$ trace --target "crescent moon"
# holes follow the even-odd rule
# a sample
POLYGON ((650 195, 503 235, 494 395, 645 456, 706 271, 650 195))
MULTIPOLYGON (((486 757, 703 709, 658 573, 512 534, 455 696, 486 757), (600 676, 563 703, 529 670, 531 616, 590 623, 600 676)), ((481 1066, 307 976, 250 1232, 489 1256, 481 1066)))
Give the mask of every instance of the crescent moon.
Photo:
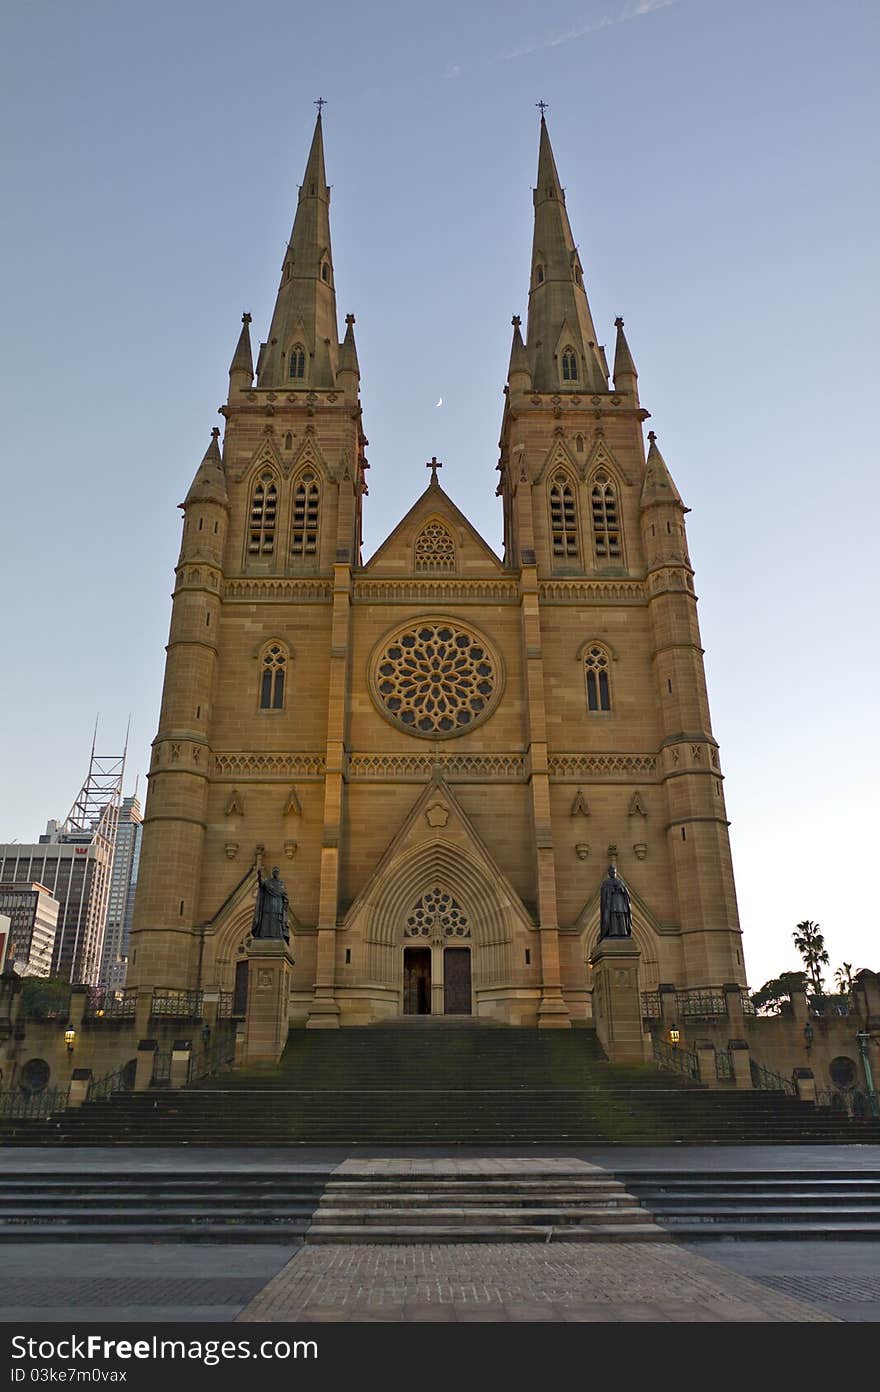
POLYGON ((441 407, 443 403, 443 400, 442 395, 434 407, 437 408, 441 407))

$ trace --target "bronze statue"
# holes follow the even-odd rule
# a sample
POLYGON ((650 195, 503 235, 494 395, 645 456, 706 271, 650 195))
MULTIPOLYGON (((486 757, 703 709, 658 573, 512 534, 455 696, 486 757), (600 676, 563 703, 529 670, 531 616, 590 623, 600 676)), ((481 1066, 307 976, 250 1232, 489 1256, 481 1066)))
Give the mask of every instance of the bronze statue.
POLYGON ((632 933, 632 918, 630 897, 625 885, 618 877, 616 866, 612 863, 608 869, 608 873, 601 886, 600 903, 600 939, 630 937, 632 933))
POLYGON ((263 879, 262 872, 258 871, 258 887, 251 932, 252 937, 256 939, 282 939, 289 944, 290 939, 288 922, 289 902, 285 886, 279 875, 279 868, 275 866, 269 879, 263 879))

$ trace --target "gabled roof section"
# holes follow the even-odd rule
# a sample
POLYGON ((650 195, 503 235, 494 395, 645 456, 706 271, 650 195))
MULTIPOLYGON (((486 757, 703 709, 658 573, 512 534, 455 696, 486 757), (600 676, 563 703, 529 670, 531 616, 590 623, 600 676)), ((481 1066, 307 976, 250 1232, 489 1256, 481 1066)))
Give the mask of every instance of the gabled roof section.
POLYGON ((412 543, 420 528, 430 517, 437 516, 447 522, 455 537, 457 548, 461 554, 457 568, 459 574, 474 573, 475 563, 482 573, 503 571, 503 565, 500 559, 452 500, 436 479, 436 474, 429 485, 364 566, 365 571, 380 571, 387 574, 408 574, 412 572, 412 543))
POLYGON ((341 924, 345 928, 365 915, 382 917, 382 906, 391 896, 407 895, 404 866, 417 866, 416 883, 424 881, 426 869, 431 863, 468 865, 472 875, 461 875, 465 881, 475 873, 486 888, 490 887, 495 909, 516 917, 529 929, 536 926, 515 889, 499 865, 443 776, 441 769, 437 767, 429 784, 416 800, 399 830, 392 838, 373 872, 345 914, 341 924))

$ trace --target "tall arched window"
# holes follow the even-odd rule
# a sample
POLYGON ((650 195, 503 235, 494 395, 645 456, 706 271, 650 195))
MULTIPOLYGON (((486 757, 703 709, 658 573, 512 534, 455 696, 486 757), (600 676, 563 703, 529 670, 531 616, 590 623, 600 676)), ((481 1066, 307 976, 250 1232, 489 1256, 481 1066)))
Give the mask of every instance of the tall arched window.
POLYGON ((551 547, 554 560, 576 560, 579 555, 576 498, 574 485, 570 477, 564 470, 559 470, 551 480, 550 493, 551 547))
POLYGON ((330 275, 329 265, 324 261, 321 268, 321 275, 322 279, 325 283, 329 283, 330 275))
POLYGON ((604 649, 595 644, 585 651, 584 662, 587 702, 588 712, 606 712, 611 710, 611 703, 608 656, 604 649))
POLYGON ((291 554, 295 557, 303 558, 316 556, 318 543, 320 491, 316 473, 310 469, 305 469, 300 475, 294 489, 292 534, 291 535, 291 554))
POLYGON ((304 347, 300 344, 296 344, 291 348, 289 359, 289 377, 292 379, 303 379, 305 376, 305 352, 304 347))
POLYGON ((277 507, 277 488, 271 470, 265 470, 255 482, 252 491, 250 508, 248 553, 252 556, 272 555, 274 547, 277 507))
POLYGON ((621 559, 622 552, 618 502, 615 486, 606 473, 602 470, 594 478, 591 493, 592 525, 596 559, 598 563, 616 562, 621 559))
POLYGON ((260 668, 259 708, 265 710, 275 710, 282 709, 284 704, 284 691, 287 662, 287 653, 280 643, 272 643, 263 653, 260 668))
POLYGON ((543 283, 544 279, 544 269, 542 264, 537 264, 535 270, 535 279, 537 284, 543 283))
POLYGON ((562 373, 564 381, 578 381, 578 370, 577 357, 573 348, 567 347, 564 351, 562 357, 562 373))
POLYGON ((454 538, 444 523, 438 519, 432 519, 425 524, 416 538, 414 545, 414 569, 418 572, 449 572, 455 570, 456 558, 454 538))

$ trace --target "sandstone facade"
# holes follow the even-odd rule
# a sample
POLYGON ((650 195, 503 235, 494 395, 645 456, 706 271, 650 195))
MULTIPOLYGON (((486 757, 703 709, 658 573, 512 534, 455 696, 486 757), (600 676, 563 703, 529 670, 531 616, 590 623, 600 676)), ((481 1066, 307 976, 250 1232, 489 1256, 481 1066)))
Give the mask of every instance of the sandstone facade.
POLYGON ((315 1026, 361 1023, 409 1011, 471 1012, 510 1023, 564 1026, 592 1016, 590 960, 598 940, 598 890, 611 858, 631 893, 641 991, 672 981, 681 989, 745 982, 718 747, 711 729, 683 504, 652 434, 646 456, 637 373, 620 320, 611 375, 594 327, 546 126, 542 118, 527 334, 515 322, 496 476, 504 521, 504 554, 497 556, 445 493, 434 468, 425 491, 371 559, 362 558, 361 529, 367 467, 353 316, 338 337, 322 128, 319 116, 281 274, 275 313, 254 372, 247 315, 233 359, 222 446, 216 430, 185 501, 160 723, 153 750, 127 985, 232 991, 245 959, 258 870, 279 865, 293 906, 290 1022, 315 1026))

